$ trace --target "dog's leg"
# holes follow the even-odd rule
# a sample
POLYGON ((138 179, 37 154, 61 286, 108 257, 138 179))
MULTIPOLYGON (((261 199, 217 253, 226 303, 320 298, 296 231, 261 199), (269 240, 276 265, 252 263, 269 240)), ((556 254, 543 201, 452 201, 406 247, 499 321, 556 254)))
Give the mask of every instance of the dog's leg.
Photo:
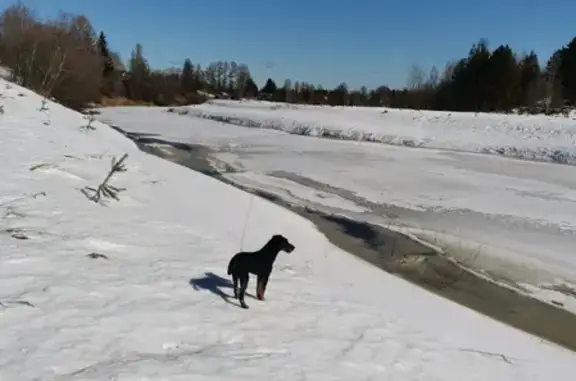
POLYGON ((245 292, 248 286, 249 280, 249 275, 247 274, 244 276, 240 277, 240 288, 238 297, 241 307, 246 309, 250 307, 244 301, 245 292))
POLYGON ((233 275, 233 286, 234 298, 238 299, 238 277, 235 275, 233 275))
POLYGON ((264 296, 266 288, 269 278, 270 274, 266 274, 262 275, 258 275, 257 280, 257 288, 256 290, 257 298, 262 301, 264 300, 264 296))

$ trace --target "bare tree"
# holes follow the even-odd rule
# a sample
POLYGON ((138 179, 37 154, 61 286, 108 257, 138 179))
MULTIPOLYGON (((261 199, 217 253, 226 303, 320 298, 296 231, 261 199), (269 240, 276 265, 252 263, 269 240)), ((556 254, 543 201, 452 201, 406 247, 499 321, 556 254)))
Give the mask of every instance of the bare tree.
POLYGON ((32 36, 32 30, 38 27, 36 20, 30 9, 21 4, 17 4, 6 8, 0 17, 0 33, 1 37, 0 60, 3 64, 11 68, 16 81, 21 84, 26 85, 26 80, 25 75, 31 71, 34 59, 30 57, 35 56, 35 45, 32 36))
POLYGON ((238 67, 237 75, 235 80, 236 84, 236 89, 238 99, 240 99, 245 95, 246 89, 248 82, 251 77, 250 71, 247 65, 241 63, 238 67))
POLYGON ((431 70, 427 81, 427 85, 432 88, 436 88, 438 85, 439 81, 439 77, 438 68, 437 70, 436 66, 433 66, 431 70))
POLYGON ((285 102, 290 103, 293 101, 293 95, 292 82, 290 79, 286 79, 283 86, 285 93, 285 102))
POLYGON ((232 61, 230 64, 229 70, 227 74, 228 75, 227 82, 228 86, 227 91, 231 97, 233 92, 236 85, 237 74, 238 70, 238 65, 236 62, 232 61))
POLYGON ((21 4, 7 8, 0 16, 0 27, 1 41, 0 60, 12 70, 19 83, 36 91, 47 97, 52 96, 68 106, 79 108, 88 102, 98 99, 101 80, 101 60, 94 46, 93 31, 87 17, 62 14, 58 19, 41 22, 35 19, 31 11, 21 4))
POLYGON ((217 91, 218 85, 218 71, 216 63, 210 63, 203 72, 206 85, 207 85, 209 91, 217 91))
POLYGON ((417 65, 413 65, 410 70, 408 75, 407 82, 407 87, 411 89, 419 89, 424 86, 425 82, 426 75, 424 71, 421 67, 417 65))
POLYGON ((454 74, 454 71, 457 65, 457 61, 451 61, 446 64, 441 76, 440 75, 439 81, 442 82, 446 82, 451 81, 454 74))

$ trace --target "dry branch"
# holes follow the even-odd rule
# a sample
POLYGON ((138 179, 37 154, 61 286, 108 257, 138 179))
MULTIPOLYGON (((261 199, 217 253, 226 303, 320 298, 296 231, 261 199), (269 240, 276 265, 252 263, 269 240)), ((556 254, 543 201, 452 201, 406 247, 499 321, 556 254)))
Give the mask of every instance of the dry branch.
POLYGON ((472 349, 470 349, 460 348, 460 351, 467 352, 476 353, 485 356, 498 358, 505 362, 509 364, 513 364, 512 363, 508 358, 508 357, 503 354, 499 353, 490 352, 472 349))
POLYGON ((10 308, 7 306, 12 305, 19 305, 35 308, 35 305, 27 301, 23 300, 15 300, 11 301, 5 301, 1 302, 0 300, 0 307, 6 308, 10 308))
POLYGON ((87 258, 88 257, 92 259, 100 259, 109 260, 109 259, 106 255, 99 253, 94 252, 94 253, 87 254, 87 258))
POLYGON ((36 193, 27 195, 14 199, 11 200, 4 203, 0 204, 0 207, 3 207, 13 203, 19 201, 30 198, 34 198, 35 199, 40 196, 46 196, 46 193, 44 192, 38 192, 36 193))
POLYGON ((41 107, 37 110, 40 111, 46 111, 49 109, 46 106, 47 102, 47 98, 43 98, 41 101, 41 107))
POLYGON ((37 193, 26 195, 0 204, 0 208, 4 208, 5 209, 4 213, 0 216, 0 220, 2 220, 6 218, 10 215, 15 215, 14 209, 7 205, 9 205, 16 202, 30 198, 36 199, 37 197, 42 196, 46 196, 46 192, 37 192, 37 193))
POLYGON ((92 126, 92 123, 97 119, 91 114, 87 115, 84 118, 88 120, 88 121, 87 125, 81 126, 81 130, 82 129, 86 131, 91 131, 96 130, 96 127, 92 126))

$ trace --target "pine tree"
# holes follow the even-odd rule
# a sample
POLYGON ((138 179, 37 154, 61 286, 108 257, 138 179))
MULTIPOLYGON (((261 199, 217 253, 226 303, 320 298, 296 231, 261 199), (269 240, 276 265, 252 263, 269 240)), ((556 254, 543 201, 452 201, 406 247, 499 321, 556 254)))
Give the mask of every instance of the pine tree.
POLYGON ((558 68, 558 72, 561 82, 563 99, 570 103, 572 105, 576 105, 576 38, 574 38, 566 47, 561 50, 559 67, 558 68))
POLYGON ((244 97, 249 98, 253 98, 258 96, 258 87, 254 81, 251 76, 249 76, 246 82, 246 83, 244 91, 244 97))
POLYGON ((359 104, 365 106, 369 105, 368 104, 368 90, 366 86, 361 86, 360 90, 357 95, 359 104))
POLYGON ((99 36, 97 44, 103 61, 103 75, 105 78, 109 76, 115 70, 113 61, 108 47, 108 43, 105 35, 103 31, 101 31, 99 36))
POLYGON ((349 103, 349 98, 348 87, 346 83, 342 83, 338 86, 331 92, 332 96, 332 100, 331 104, 336 105, 348 105, 349 103))
POLYGON ((556 107, 562 105, 563 95, 561 80, 562 76, 561 70, 561 65, 563 58, 565 48, 562 48, 553 53, 553 54, 549 59, 546 66, 544 74, 545 84, 545 94, 546 112, 548 112, 551 107, 556 107))
POLYGON ((487 80, 489 88, 485 102, 489 111, 508 111, 517 105, 520 92, 520 69, 515 57, 514 53, 508 45, 500 45, 491 55, 489 61, 489 70, 487 80))
POLYGON ((532 51, 522 58, 519 63, 520 75, 520 104, 527 106, 533 105, 535 103, 540 100, 539 97, 538 91, 541 75, 540 64, 539 66, 538 58, 535 52, 532 51))
POLYGON ((143 49, 141 44, 137 44, 131 55, 129 62, 129 82, 128 91, 131 98, 139 100, 150 100, 152 95, 148 93, 148 82, 150 75, 150 69, 147 61, 143 55, 143 49))
POLYGON ((194 68, 194 76, 199 90, 204 89, 206 89, 206 81, 203 69, 202 69, 201 65, 197 64, 194 68))
POLYGON ((464 97, 469 101, 468 106, 470 110, 479 111, 487 111, 488 105, 487 106, 490 90, 490 59, 491 55, 485 40, 481 40, 470 49, 469 57, 466 63, 465 78, 465 84, 466 84, 464 97))
POLYGON ((186 59, 184 62, 180 78, 182 89, 186 92, 192 92, 197 90, 194 71, 194 67, 190 59, 186 59))
POLYGON ((270 78, 268 78, 266 82, 264 87, 260 90, 260 93, 268 94, 269 95, 273 95, 277 90, 277 86, 275 82, 270 78))

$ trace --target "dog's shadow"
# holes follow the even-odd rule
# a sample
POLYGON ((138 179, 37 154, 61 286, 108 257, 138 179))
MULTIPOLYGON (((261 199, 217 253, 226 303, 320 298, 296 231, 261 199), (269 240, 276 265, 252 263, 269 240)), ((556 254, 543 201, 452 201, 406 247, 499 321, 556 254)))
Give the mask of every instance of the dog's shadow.
MULTIPOLYGON (((229 279, 223 278, 211 272, 205 272, 204 276, 200 278, 193 278, 189 280, 189 284, 197 291, 207 290, 223 299, 227 303, 237 306, 240 305, 232 301, 236 298, 234 298, 233 294, 228 294, 222 290, 225 289, 229 289, 233 291, 233 283, 229 279)), ((250 293, 246 292, 246 296, 256 299, 256 297, 250 293)))

